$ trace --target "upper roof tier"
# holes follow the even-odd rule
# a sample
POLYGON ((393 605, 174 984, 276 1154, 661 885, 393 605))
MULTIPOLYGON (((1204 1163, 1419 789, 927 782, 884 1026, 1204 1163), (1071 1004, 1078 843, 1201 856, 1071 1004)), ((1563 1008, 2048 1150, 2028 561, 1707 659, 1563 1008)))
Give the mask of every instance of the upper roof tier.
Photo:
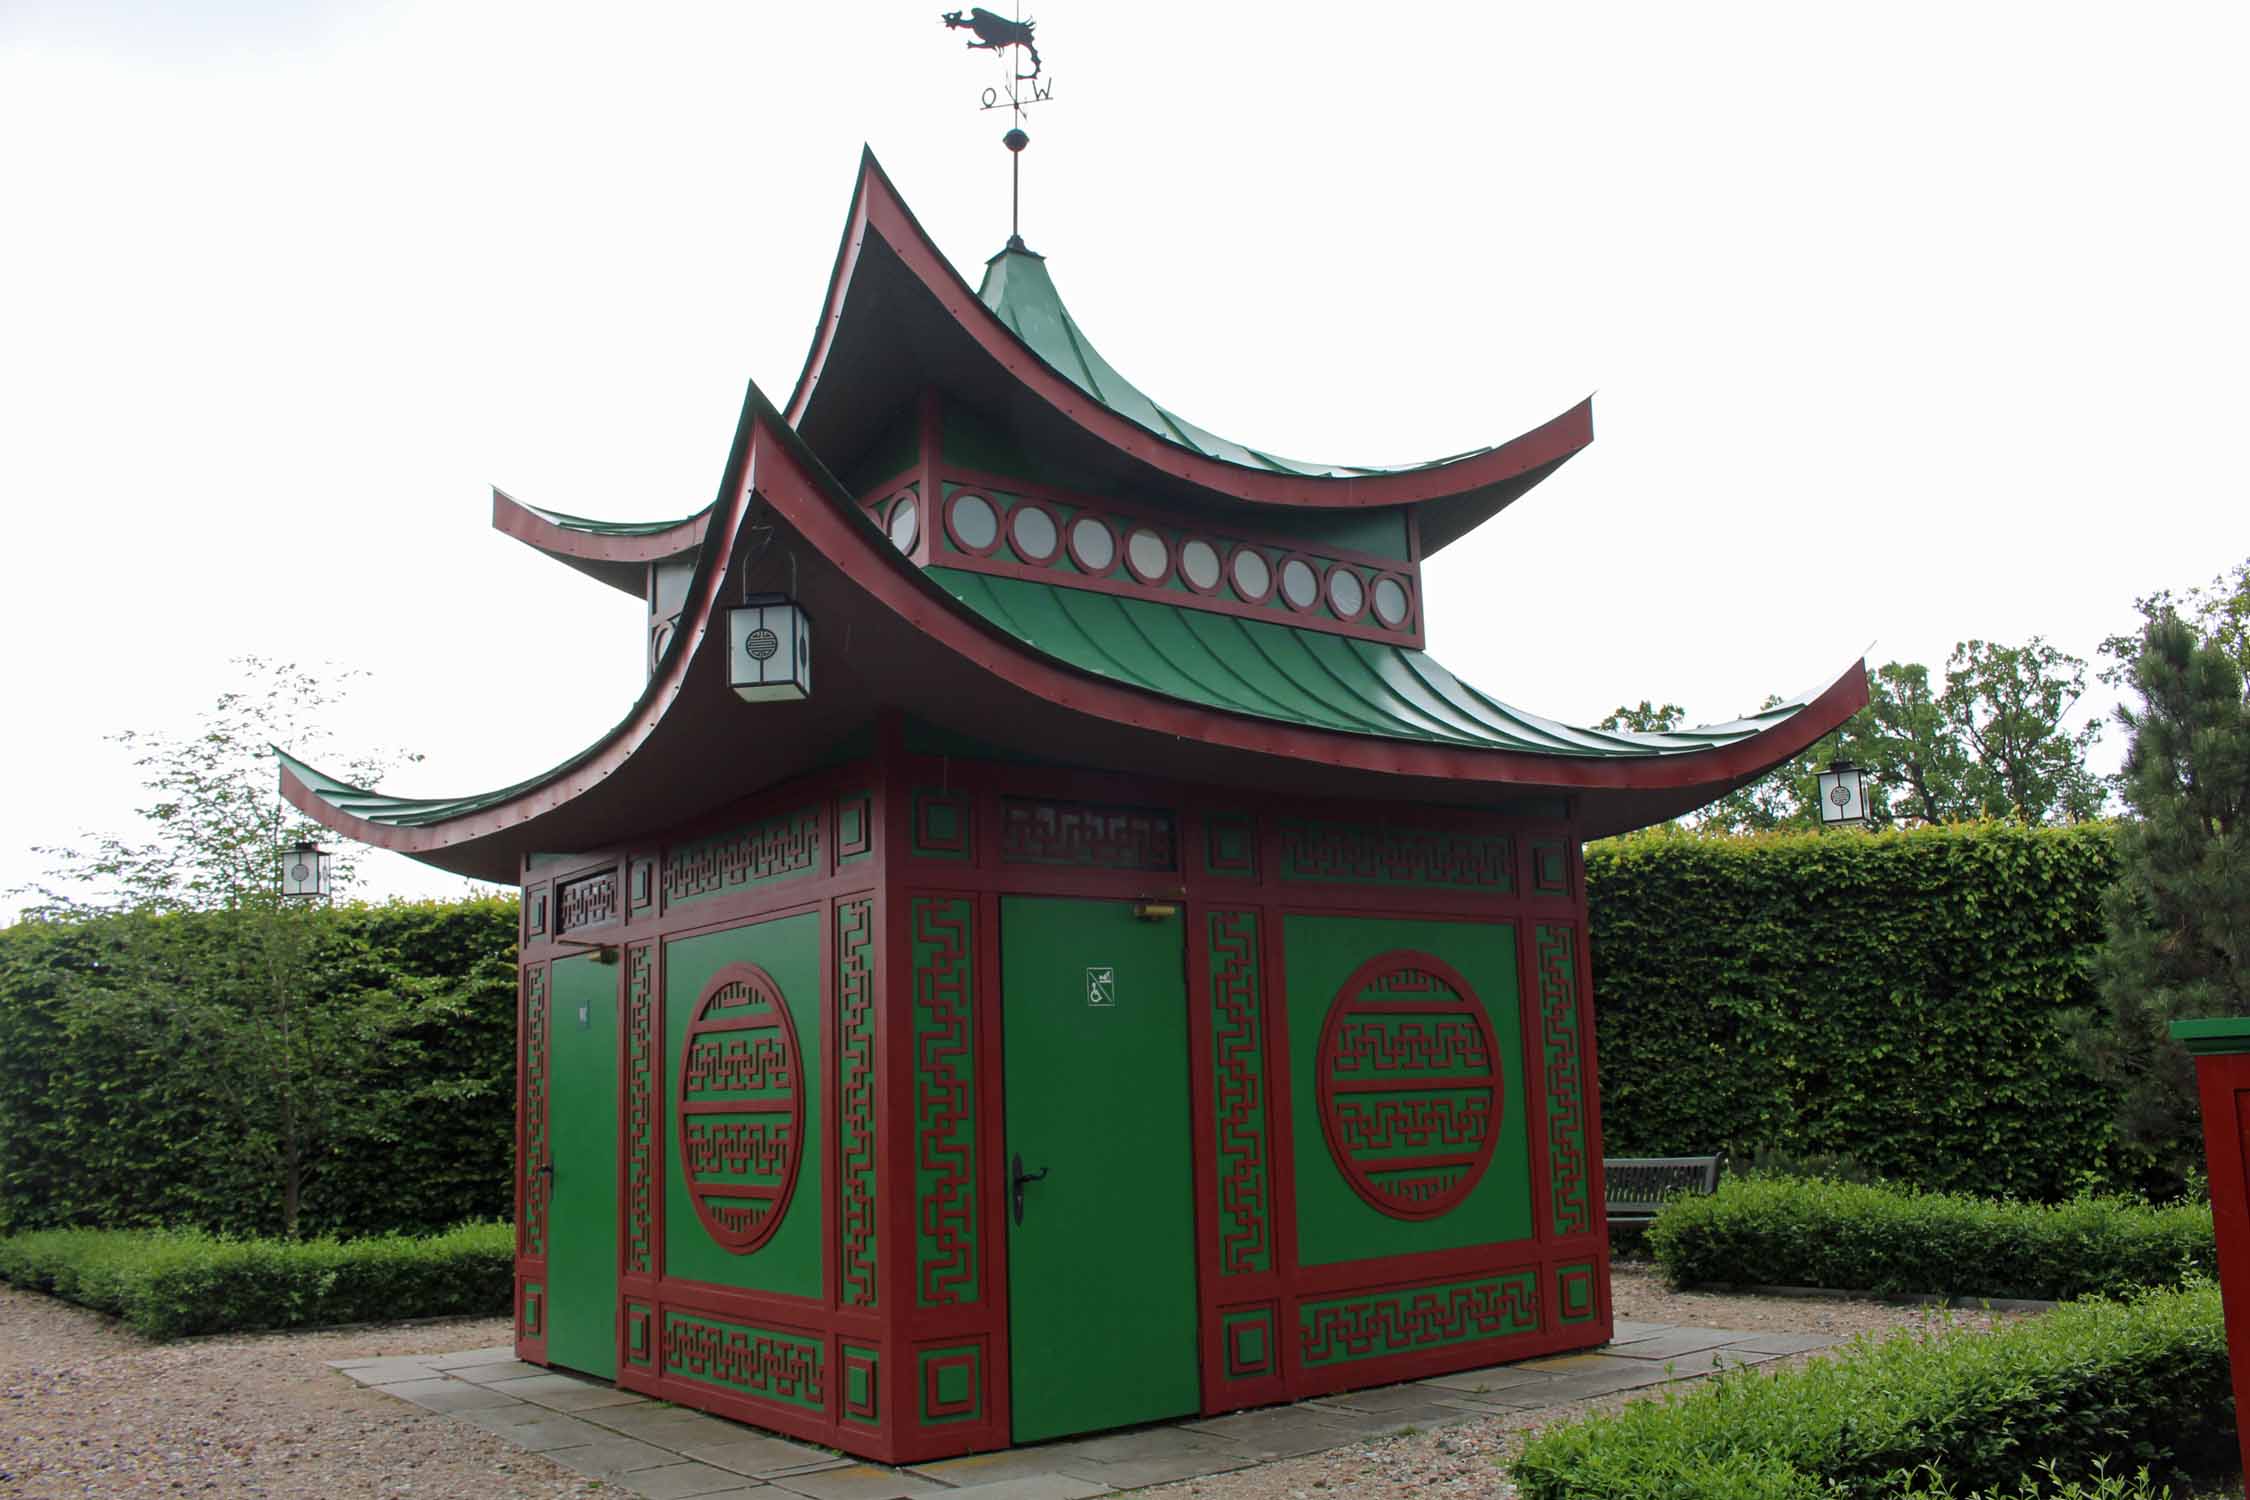
POLYGON ((1391 468, 1295 462, 1215 435, 1159 406, 1105 361, 1063 305, 1041 256, 1010 248, 989 262, 981 289, 972 289, 933 244, 870 153, 862 166, 818 329, 786 414, 827 467, 848 477, 865 451, 926 384, 1006 417, 1016 439, 1039 466, 1080 476, 1080 481, 1201 507, 1227 503, 1311 510, 1415 506, 1424 556, 1451 542, 1524 493, 1592 440, 1591 398, 1507 442, 1420 464, 1391 468))

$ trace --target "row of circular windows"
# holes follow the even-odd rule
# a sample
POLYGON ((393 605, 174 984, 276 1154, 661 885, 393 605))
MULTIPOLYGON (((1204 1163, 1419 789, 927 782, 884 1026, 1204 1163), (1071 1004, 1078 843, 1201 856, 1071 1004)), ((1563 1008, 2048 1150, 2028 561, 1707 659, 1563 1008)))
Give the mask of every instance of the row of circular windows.
MULTIPOLYGON (((1079 571, 1091 577, 1109 576, 1121 561, 1132 579, 1159 588, 1175 577, 1195 595, 1214 596, 1224 587, 1244 604, 1265 605, 1277 596, 1290 610, 1309 614, 1324 601, 1336 619, 1353 623, 1370 614, 1384 627, 1397 630, 1408 624, 1412 601, 1406 583, 1396 575, 1377 572, 1371 582, 1355 567, 1287 555, 1276 566, 1265 551, 1248 544, 1224 545, 1193 536, 1174 543, 1150 526, 1131 525, 1121 541, 1109 520, 1083 513, 1062 528, 1047 507, 1029 500, 1017 502, 1006 511, 1005 532, 1014 554, 1026 564, 1055 565, 1066 554, 1079 571)), ((984 495, 963 490, 947 498, 943 518, 944 533, 953 546, 970 555, 989 556, 997 550, 1004 527, 1000 507, 984 495)), ((923 522, 918 497, 909 492, 893 499, 883 521, 889 538, 903 552, 911 553, 920 540, 923 522)))

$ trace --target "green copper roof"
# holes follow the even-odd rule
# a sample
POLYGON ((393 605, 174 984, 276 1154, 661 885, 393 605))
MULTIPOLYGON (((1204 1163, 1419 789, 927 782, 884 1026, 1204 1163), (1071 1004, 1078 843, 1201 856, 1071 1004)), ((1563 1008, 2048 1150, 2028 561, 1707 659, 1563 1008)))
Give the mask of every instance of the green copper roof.
POLYGON ((1011 248, 989 261, 978 296, 1028 347, 1057 372, 1118 415, 1159 437, 1211 458, 1252 468, 1310 477, 1343 477, 1398 473, 1450 463, 1491 449, 1479 448, 1417 464, 1380 468, 1316 464, 1284 459, 1224 440, 1162 408, 1126 379, 1096 351, 1062 303, 1041 255, 1011 248))
POLYGON ((1088 673, 1202 706, 1317 728, 1442 744, 1576 757, 1647 757, 1712 749, 1748 738, 1797 712, 1815 693, 1730 723, 1656 734, 1573 727, 1513 708, 1470 688, 1422 651, 1154 602, 1029 581, 933 567, 926 573, 987 621, 1025 644, 1088 673))
POLYGON ((575 516, 517 502, 523 509, 564 530, 596 536, 629 537, 656 535, 683 526, 704 512, 699 511, 686 516, 668 520, 637 522, 611 522, 575 516))
POLYGON ((276 747, 271 747, 278 760, 328 804, 357 817, 389 826, 412 827, 440 823, 501 804, 553 778, 583 756, 527 779, 495 790, 463 797, 418 799, 394 796, 353 786, 319 771, 276 747))

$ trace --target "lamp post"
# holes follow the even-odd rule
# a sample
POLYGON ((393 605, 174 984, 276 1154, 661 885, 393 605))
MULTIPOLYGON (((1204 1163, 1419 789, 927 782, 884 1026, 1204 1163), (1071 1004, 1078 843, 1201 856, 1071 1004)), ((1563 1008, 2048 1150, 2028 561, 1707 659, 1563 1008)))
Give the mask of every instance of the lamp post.
POLYGON ((281 893, 284 898, 295 900, 320 900, 329 897, 331 855, 320 846, 308 839, 303 839, 281 854, 281 893))
POLYGON ((1863 769, 1844 758, 1838 758, 1817 775, 1819 809, 1823 827, 1864 828, 1868 823, 1863 769))

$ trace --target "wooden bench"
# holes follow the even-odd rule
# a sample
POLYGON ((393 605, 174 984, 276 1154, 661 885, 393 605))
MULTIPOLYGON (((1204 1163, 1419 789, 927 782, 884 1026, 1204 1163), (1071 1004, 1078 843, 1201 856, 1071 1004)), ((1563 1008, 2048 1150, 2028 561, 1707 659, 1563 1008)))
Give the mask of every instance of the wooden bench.
POLYGON ((1721 1157, 1711 1156, 1603 1159, 1608 1220, 1611 1225, 1645 1225, 1653 1221, 1665 1201, 1682 1195, 1714 1193, 1719 1179, 1721 1157))

